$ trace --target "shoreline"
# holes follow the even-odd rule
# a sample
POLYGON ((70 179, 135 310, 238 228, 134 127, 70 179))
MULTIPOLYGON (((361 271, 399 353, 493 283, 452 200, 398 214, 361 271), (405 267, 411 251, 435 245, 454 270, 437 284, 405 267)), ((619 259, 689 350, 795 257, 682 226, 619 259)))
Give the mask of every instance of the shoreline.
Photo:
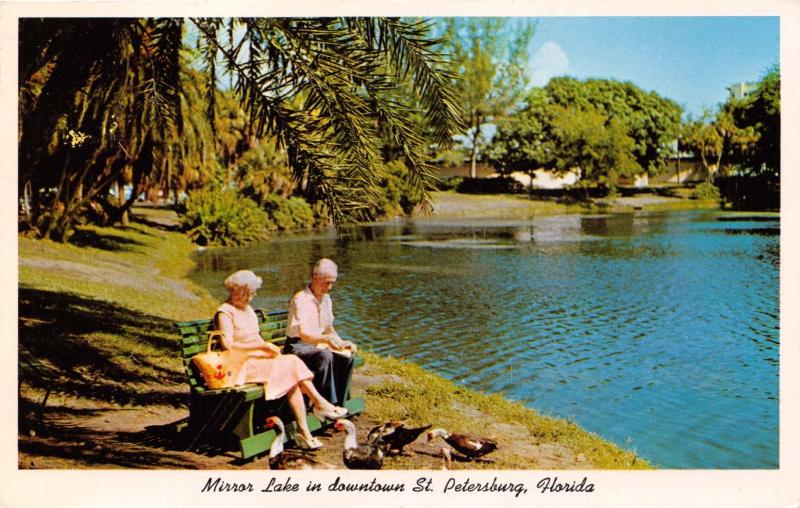
MULTIPOLYGON (((153 468, 158 469, 266 469, 263 458, 239 465, 232 454, 204 455, 175 449, 172 424, 187 416, 188 386, 183 378, 171 325, 174 320, 193 319, 212 313, 216 304, 205 289, 196 286, 187 276, 193 266, 190 256, 196 249, 186 237, 153 220, 173 212, 154 210, 137 213, 139 221, 126 228, 81 227, 76 245, 19 238, 19 345, 66 375, 43 409, 41 425, 27 418, 33 401, 41 400, 42 388, 23 376, 18 464, 21 469, 153 468), (71 349, 46 344, 46 337, 60 334, 71 349)), ((365 352, 366 366, 353 373, 353 394, 364 396, 368 409, 355 420, 361 438, 373 426, 390 419, 404 419, 411 425, 432 424, 453 430, 497 438, 501 446, 488 463, 455 463, 456 469, 651 469, 646 460, 578 427, 573 422, 547 417, 499 395, 473 392, 423 369, 418 365, 365 352)), ((421 440, 409 447, 411 456, 387 460, 384 469, 439 469, 441 461, 437 454, 442 443, 425 444, 421 440)), ((342 434, 328 431, 320 436, 326 446, 318 455, 324 462, 341 465, 342 434)))

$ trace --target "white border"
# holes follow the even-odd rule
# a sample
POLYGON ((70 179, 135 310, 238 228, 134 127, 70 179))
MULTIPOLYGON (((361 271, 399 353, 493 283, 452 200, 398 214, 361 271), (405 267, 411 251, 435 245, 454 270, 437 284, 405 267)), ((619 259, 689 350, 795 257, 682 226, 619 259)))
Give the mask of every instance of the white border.
POLYGON ((16 158, 16 76, 17 18, 27 16, 244 16, 421 15, 580 16, 742 15, 781 16, 781 50, 783 142, 782 147, 781 274, 780 469, 761 471, 659 471, 637 472, 590 471, 523 471, 371 472, 147 471, 17 470, 16 403, 16 332, 7 333, 0 374, 0 432, 0 507, 37 507, 180 506, 217 505, 238 507, 276 505, 328 506, 341 503, 353 506, 468 506, 491 503, 512 506, 693 506, 697 507, 800 506, 800 443, 798 413, 800 402, 799 356, 797 308, 800 301, 797 239, 799 152, 797 147, 800 106, 798 99, 798 33, 800 29, 800 3, 788 0, 767 2, 694 0, 642 2, 616 0, 599 3, 590 0, 550 2, 541 1, 415 0, 252 1, 232 3, 217 1, 164 3, 150 0, 137 2, 24 2, 0 4, 0 104, 4 128, 2 132, 4 186, 0 185, 3 243, 2 267, 3 297, 2 316, 7 330, 16 330, 17 317, 16 158), (291 477, 303 486, 310 478, 325 484, 341 475, 352 481, 378 478, 383 482, 405 482, 409 490, 420 476, 433 477, 438 490, 448 476, 475 481, 524 481, 530 493, 517 499, 507 494, 482 495, 468 494, 435 495, 407 493, 403 495, 367 494, 355 495, 255 493, 251 494, 199 494, 208 477, 219 476, 230 482, 252 482, 258 491, 270 476, 291 477), (536 494, 536 483, 548 475, 571 481, 587 477, 596 486, 593 494, 536 494))

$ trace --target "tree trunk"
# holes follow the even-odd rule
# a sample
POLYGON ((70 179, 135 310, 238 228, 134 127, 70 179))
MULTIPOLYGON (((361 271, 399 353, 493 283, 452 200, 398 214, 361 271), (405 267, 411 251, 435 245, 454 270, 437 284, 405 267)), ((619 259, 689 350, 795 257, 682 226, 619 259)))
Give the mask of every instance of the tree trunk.
POLYGON ((122 226, 129 226, 129 220, 127 208, 125 206, 126 201, 124 195, 124 182, 121 176, 115 181, 116 195, 117 193, 115 207, 117 210, 118 218, 122 226))
POLYGON ((477 178, 477 170, 476 166, 477 160, 477 141, 478 135, 473 136, 472 145, 470 156, 470 178, 477 178))
POLYGON ((25 222, 30 223, 31 217, 31 207, 32 205, 31 200, 32 188, 30 180, 29 180, 24 183, 23 188, 23 195, 21 215, 25 222))
POLYGON ((474 131, 472 137, 471 149, 470 154, 470 178, 477 178, 477 161, 478 141, 481 135, 480 127, 482 122, 481 116, 478 116, 475 120, 474 131))
POLYGON ((533 181, 535 177, 535 170, 528 169, 529 182, 528 189, 529 199, 533 199, 533 181))

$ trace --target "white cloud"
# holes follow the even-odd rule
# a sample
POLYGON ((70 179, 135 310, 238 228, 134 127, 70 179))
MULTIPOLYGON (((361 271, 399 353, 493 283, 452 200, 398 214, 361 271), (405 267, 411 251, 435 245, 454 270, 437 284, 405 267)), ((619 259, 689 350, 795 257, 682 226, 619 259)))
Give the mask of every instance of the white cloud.
POLYGON ((548 41, 537 51, 530 63, 531 68, 531 81, 534 86, 545 86, 552 77, 563 75, 569 67, 569 59, 567 55, 559 45, 552 41, 548 41))

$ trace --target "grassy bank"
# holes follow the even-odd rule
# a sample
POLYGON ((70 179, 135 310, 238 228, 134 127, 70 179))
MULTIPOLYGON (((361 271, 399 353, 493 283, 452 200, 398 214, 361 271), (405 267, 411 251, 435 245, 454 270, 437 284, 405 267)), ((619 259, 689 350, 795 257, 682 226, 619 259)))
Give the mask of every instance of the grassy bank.
POLYGON ((552 200, 530 199, 526 196, 513 194, 486 195, 463 194, 452 191, 432 193, 433 210, 429 217, 451 219, 468 219, 499 218, 517 220, 525 220, 540 216, 574 213, 619 213, 639 211, 662 211, 718 208, 718 203, 714 201, 693 200, 686 197, 667 197, 649 194, 632 197, 623 197, 599 199, 583 203, 563 203, 552 200))
MULTIPOLYGON (((202 455, 178 450, 169 433, 170 423, 187 415, 188 392, 178 359, 176 336, 171 328, 173 321, 209 316, 216 304, 205 291, 187 279, 193 247, 182 234, 170 231, 168 212, 152 210, 127 229, 83 227, 68 244, 19 238, 19 346, 62 375, 39 423, 29 418, 33 400, 41 399, 44 384, 23 374, 19 468, 264 468, 263 460, 240 465, 228 454, 202 455)), ((496 438, 501 445, 490 463, 457 463, 456 468, 609 469, 648 468, 648 463, 567 421, 544 417, 500 396, 477 393, 432 374, 415 365, 366 353, 366 366, 354 376, 354 390, 365 397, 368 410, 355 421, 362 436, 374 425, 389 419, 404 419, 413 424, 431 423, 454 431, 462 431, 496 438)), ((387 469, 438 469, 441 460, 436 456, 441 443, 427 444, 419 442, 410 449, 416 453, 387 462, 387 469)), ((320 457, 341 467, 341 433, 328 433, 322 436, 326 446, 320 457)))

